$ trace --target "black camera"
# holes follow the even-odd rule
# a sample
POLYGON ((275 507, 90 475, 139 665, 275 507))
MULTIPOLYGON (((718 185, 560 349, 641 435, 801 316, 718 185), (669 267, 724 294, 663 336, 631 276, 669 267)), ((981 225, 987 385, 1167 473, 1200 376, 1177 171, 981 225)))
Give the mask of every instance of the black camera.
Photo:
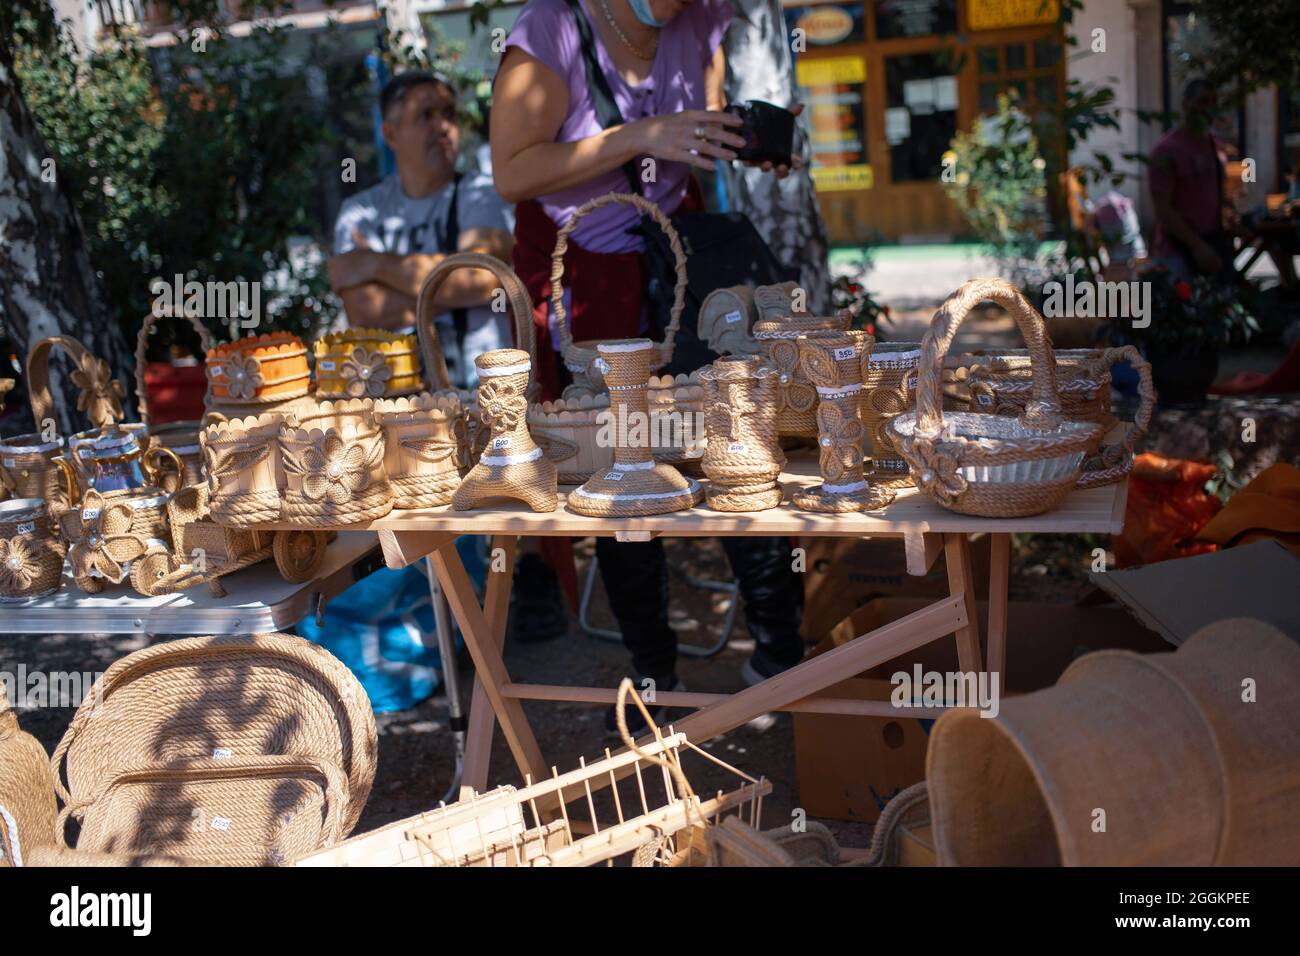
POLYGON ((747 145, 737 150, 738 159, 748 162, 770 162, 775 166, 784 165, 789 166, 792 162, 795 116, 790 111, 767 102, 756 100, 749 100, 738 104, 729 104, 724 111, 740 116, 743 124, 740 128, 728 127, 729 131, 736 133, 745 139, 747 145))

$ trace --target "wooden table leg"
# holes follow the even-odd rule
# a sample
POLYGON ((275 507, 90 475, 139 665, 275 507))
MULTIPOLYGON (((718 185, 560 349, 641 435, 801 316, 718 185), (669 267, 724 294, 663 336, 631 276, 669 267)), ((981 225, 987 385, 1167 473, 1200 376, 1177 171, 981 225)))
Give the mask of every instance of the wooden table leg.
MULTIPOLYGON (((543 779, 549 772, 520 701, 502 696, 499 689, 510 682, 500 649, 495 642, 493 627, 477 602, 477 596, 453 543, 449 542, 428 555, 449 601, 475 665, 477 678, 502 728, 503 734, 521 772, 530 774, 534 782, 543 779)), ((500 602, 502 596, 494 595, 500 602)))
POLYGON ((990 577, 988 597, 987 664, 988 672, 999 674, 999 687, 1004 687, 1004 676, 1007 630, 1010 551, 1010 533, 995 533, 991 535, 990 577))
POLYGON ((973 673, 982 670, 979 636, 979 624, 975 594, 975 583, 971 568, 969 541, 965 533, 945 533, 944 540, 946 565, 951 597, 963 599, 967 623, 955 631, 960 668, 963 672, 973 673))
MULTIPOLYGON (((496 722, 482 681, 476 671, 474 681, 468 720, 460 798, 464 799, 473 792, 484 792, 487 787, 491 748, 496 722)), ((495 557, 490 557, 488 578, 483 612, 491 628, 491 635, 494 646, 500 650, 504 647, 509 600, 513 577, 517 538, 512 535, 498 535, 491 538, 490 555, 494 556, 498 548, 504 553, 504 568, 495 568, 495 557)))

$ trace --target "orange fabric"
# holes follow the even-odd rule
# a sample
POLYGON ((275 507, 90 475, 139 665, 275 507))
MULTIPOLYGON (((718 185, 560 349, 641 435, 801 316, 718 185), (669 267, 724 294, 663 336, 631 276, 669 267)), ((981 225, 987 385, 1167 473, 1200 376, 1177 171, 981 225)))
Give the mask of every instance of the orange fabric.
POLYGON ((1195 540, 1197 534, 1222 507, 1218 499, 1204 490, 1204 485, 1217 471, 1213 464, 1165 458, 1150 452, 1137 456, 1130 478, 1124 532, 1111 540, 1118 567, 1127 567, 1214 551, 1217 545, 1195 540))
POLYGON ((1265 538, 1275 538, 1290 550, 1300 556, 1300 468, 1284 463, 1278 463, 1267 469, 1238 491, 1228 503, 1198 534, 1197 539, 1225 547, 1248 543, 1265 538))

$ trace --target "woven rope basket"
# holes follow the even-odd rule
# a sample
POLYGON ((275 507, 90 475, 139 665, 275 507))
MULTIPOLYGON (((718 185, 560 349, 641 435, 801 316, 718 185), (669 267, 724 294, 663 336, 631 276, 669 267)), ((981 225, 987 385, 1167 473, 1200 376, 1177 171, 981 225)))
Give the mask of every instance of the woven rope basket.
POLYGON ((99 854, 146 854, 152 856, 172 856, 207 865, 240 866, 287 865, 301 855, 334 846, 345 834, 342 817, 347 800, 346 782, 338 768, 327 761, 294 755, 181 760, 164 767, 126 771, 113 777, 90 797, 72 802, 60 813, 55 829, 62 840, 69 817, 81 821, 78 849, 99 854))
POLYGON ((19 499, 0 501, 0 599, 28 599, 51 593, 60 587, 66 547, 61 537, 57 523, 50 514, 47 502, 37 498, 19 499))
POLYGON ((897 453, 889 434, 889 423, 897 416, 915 408, 917 375, 922 345, 918 342, 878 342, 869 357, 864 372, 864 386, 861 397, 860 414, 866 434, 873 480, 903 486, 912 484, 906 461, 897 453))
POLYGON ((284 419, 275 414, 268 413, 259 416, 231 420, 206 427, 200 434, 204 454, 209 495, 208 507, 213 518, 221 524, 239 527, 278 520, 281 512, 281 493, 285 480, 277 439, 284 419))
POLYGON ((178 639, 136 651, 111 665, 74 716, 49 765, 60 796, 66 804, 86 799, 101 790, 113 777, 134 769, 162 766, 181 759, 289 755, 313 759, 341 768, 346 784, 342 822, 345 834, 357 823, 371 789, 377 760, 377 731, 367 694, 349 670, 323 648, 292 635, 265 634, 178 639))
POLYGON ((109 584, 120 584, 129 580, 133 563, 152 551, 170 551, 171 545, 166 509, 168 496, 158 488, 103 493, 88 491, 77 506, 60 515, 61 533, 68 547, 71 574, 77 587, 86 593, 99 593, 109 584))
POLYGON ((414 397, 376 402, 373 416, 384 432, 384 466, 395 494, 394 507, 402 509, 435 507, 449 503, 460 480, 459 463, 462 455, 463 423, 461 402, 452 394, 433 395, 426 392, 414 397))
POLYGON ((955 512, 988 517, 1017 517, 1041 513, 1057 506, 1076 486, 1085 454, 1102 429, 1098 424, 1066 421, 1061 410, 1050 343, 1042 317, 1013 285, 1002 279, 975 279, 964 284, 939 308, 923 341, 915 411, 896 416, 889 425, 892 442, 906 461, 918 486, 940 505, 955 512), (945 356, 964 318, 981 303, 990 300, 1002 306, 1013 317, 1026 341, 1032 362, 1032 398, 1020 419, 942 410, 942 374, 945 356))
POLYGON ((566 392, 566 397, 603 391, 605 387, 603 374, 598 365, 599 354, 594 341, 574 342, 563 299, 564 256, 568 248, 569 238, 581 220, 593 211, 615 204, 629 205, 654 220, 667 236, 675 261, 676 278, 673 303, 662 343, 654 343, 650 361, 650 372, 658 371, 671 362, 684 308, 687 285, 687 261, 677 232, 657 205, 637 195, 626 193, 611 193, 591 199, 577 208, 569 220, 558 232, 552 256, 551 280, 552 308, 563 361, 573 377, 573 384, 566 392))
POLYGON ((26 857, 31 851, 54 844, 54 823, 57 811, 53 784, 48 772, 47 756, 43 747, 35 738, 20 729, 16 714, 9 708, 8 687, 0 686, 0 867, 24 865, 26 857))
POLYGON ((345 525, 380 518, 392 511, 395 497, 385 469, 385 447, 383 430, 375 421, 373 400, 355 399, 335 402, 322 401, 314 412, 297 416, 280 427, 279 452, 285 476, 281 514, 283 520, 311 527, 345 525))
POLYGON ((347 329, 327 334, 313 343, 316 379, 315 395, 318 399, 337 398, 390 398, 413 394, 421 389, 419 346, 416 336, 377 329, 347 329))
POLYGON ((238 417, 258 413, 267 405, 306 396, 310 390, 311 375, 307 359, 307 350, 300 338, 288 332, 272 332, 218 345, 207 351, 206 368, 208 380, 208 408, 238 417))
POLYGON ((1101 651, 1077 659, 1051 689, 1002 699, 999 713, 990 720, 967 708, 944 714, 933 729, 927 759, 936 849, 940 865, 1227 866, 1295 865, 1300 853, 1300 645, 1269 626, 1247 619, 1221 621, 1202 630, 1174 653, 1140 655, 1125 651, 1101 651), (1246 677, 1254 682, 1258 699, 1246 698, 1246 677))

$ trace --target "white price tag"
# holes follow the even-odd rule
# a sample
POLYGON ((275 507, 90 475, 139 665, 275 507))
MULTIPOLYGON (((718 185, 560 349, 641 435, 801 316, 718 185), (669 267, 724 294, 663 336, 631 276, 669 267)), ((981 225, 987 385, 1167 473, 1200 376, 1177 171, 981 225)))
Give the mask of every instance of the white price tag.
POLYGON ((318 363, 319 370, 332 371, 336 370, 336 363, 331 360, 320 360, 318 363))
POLYGON ((732 324, 741 321, 742 317, 743 317, 741 312, 736 309, 725 314, 724 318, 727 323, 732 324))
POLYGON ((498 437, 492 440, 491 448, 494 450, 508 449, 511 445, 511 436, 506 435, 498 437))
POLYGON ((92 520, 98 518, 100 514, 100 508, 85 508, 82 512, 82 516, 83 520, 92 520))
POLYGON ((209 367, 208 372, 210 377, 219 378, 223 376, 224 372, 222 367, 220 365, 209 367))
POLYGON ((727 447, 727 453, 743 453, 747 452, 747 444, 740 442, 730 442, 727 447))
POLYGON ((623 472, 611 472, 604 475, 604 480, 619 481, 623 479, 623 472))
POLYGON ((211 823, 211 827, 216 830, 225 831, 229 830, 232 822, 230 819, 221 817, 214 817, 211 823))
POLYGON ((850 346, 834 349, 834 357, 837 361, 853 359, 857 355, 855 347, 850 346))
POLYGON ((12 459, 5 459, 2 466, 8 469, 16 468, 18 464, 16 460, 12 459))
POLYGON ((993 404, 993 397, 989 393, 976 393, 976 399, 978 405, 989 406, 993 404))
POLYGON ((232 750, 225 748, 214 748, 212 755, 214 759, 230 759, 233 755, 232 750))
POLYGON ((17 525, 17 533, 24 535, 33 533, 35 529, 35 522, 22 522, 17 525))
POLYGON ((909 390, 916 390, 918 382, 918 377, 914 376, 909 379, 908 386, 909 390))

